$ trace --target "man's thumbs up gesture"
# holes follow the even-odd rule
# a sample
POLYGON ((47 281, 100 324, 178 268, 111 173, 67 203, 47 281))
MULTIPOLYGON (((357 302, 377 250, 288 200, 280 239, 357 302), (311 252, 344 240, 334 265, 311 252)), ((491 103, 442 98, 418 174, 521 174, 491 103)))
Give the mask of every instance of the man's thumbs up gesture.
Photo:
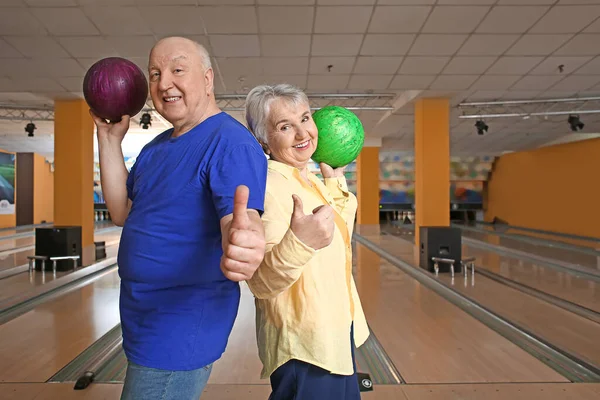
POLYGON ((237 187, 234 197, 233 213, 229 216, 222 219, 224 220, 229 217, 231 220, 222 222, 223 244, 223 256, 221 260, 221 270, 227 278, 233 281, 242 281, 250 279, 264 258, 265 246, 264 231, 261 219, 256 210, 248 210, 247 207, 249 195, 249 189, 243 185, 237 187), (228 229, 223 229, 223 224, 229 224, 228 229))
POLYGON ((333 209, 327 205, 320 206, 314 209, 312 214, 305 215, 303 211, 303 204, 300 198, 296 195, 292 195, 294 204, 294 208, 291 220, 291 228, 294 235, 306 245, 316 250, 323 248, 329 245, 333 239, 334 227, 334 218, 333 209))

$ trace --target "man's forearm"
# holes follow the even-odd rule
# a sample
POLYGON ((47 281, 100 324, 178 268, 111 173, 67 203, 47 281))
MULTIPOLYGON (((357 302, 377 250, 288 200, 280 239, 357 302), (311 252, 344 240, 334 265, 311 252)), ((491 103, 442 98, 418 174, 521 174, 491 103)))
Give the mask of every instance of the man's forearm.
POLYGON ((111 140, 99 140, 99 152, 102 190, 111 218, 116 225, 122 226, 126 219, 130 209, 126 184, 128 176, 120 143, 110 141, 111 140))

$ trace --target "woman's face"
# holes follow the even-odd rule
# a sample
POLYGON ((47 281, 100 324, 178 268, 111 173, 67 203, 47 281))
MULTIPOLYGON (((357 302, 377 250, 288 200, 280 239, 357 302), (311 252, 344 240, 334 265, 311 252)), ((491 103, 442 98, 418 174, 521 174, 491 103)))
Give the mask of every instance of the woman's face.
POLYGON ((297 168, 304 168, 317 148, 318 134, 317 128, 312 118, 311 112, 308 104, 303 103, 295 105, 282 99, 277 99, 271 104, 268 122, 268 141, 267 145, 272 159, 297 168))

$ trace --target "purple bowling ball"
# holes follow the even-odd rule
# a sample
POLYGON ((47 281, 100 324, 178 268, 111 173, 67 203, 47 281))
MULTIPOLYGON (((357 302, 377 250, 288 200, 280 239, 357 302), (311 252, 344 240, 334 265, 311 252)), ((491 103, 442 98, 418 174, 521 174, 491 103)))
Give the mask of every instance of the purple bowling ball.
POLYGON ((133 116, 140 112, 144 106, 148 95, 148 85, 146 77, 140 68, 131 61, 118 57, 108 57, 100 60, 90 67, 84 78, 83 85, 83 92, 85 100, 93 112, 101 118, 114 122, 120 121, 123 115, 133 116))

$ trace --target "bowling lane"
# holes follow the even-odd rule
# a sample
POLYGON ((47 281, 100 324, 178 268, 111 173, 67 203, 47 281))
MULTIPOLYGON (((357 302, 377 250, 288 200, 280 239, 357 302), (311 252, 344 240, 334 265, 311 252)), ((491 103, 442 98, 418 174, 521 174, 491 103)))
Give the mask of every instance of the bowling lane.
MULTIPOLYGON (((52 271, 47 271, 44 273, 37 271, 31 274, 26 271, 0 280, 0 309, 2 304, 9 302, 12 297, 22 295, 27 292, 31 291, 40 286, 71 273, 71 271, 58 272, 54 278, 52 271)), ((118 243, 121 233, 120 229, 104 234, 95 235, 95 241, 105 241, 107 245, 107 257, 115 257, 118 249, 118 243)))
POLYGON ((38 306, 34 309, 0 326, 0 382, 44 382, 75 357, 112 328, 119 322, 118 299, 120 281, 116 268, 105 273, 92 283, 47 303, 38 306))
MULTIPOLYGON (((447 274, 440 274, 439 279, 462 294, 517 325, 595 366, 600 369, 600 345, 596 342, 600 334, 600 325, 594 322, 534 297, 485 277, 476 273, 474 282, 470 277, 465 280, 461 274, 457 274, 454 280, 447 274)), ((380 244, 382 248, 409 263, 414 264, 414 246, 412 241, 408 241, 397 237, 385 236, 380 244)))
POLYGON ((543 264, 524 261, 479 249, 467 245, 463 246, 464 257, 473 256, 477 258, 476 267, 484 269, 521 284, 595 311, 600 313, 600 286, 598 282, 582 278, 544 266, 543 264))
POLYGON ((34 232, 35 228, 38 227, 44 227, 53 225, 51 224, 40 224, 38 225, 32 225, 22 226, 10 228, 4 228, 0 229, 0 240, 4 237, 19 234, 34 232))
POLYGON ((477 232, 467 229, 462 229, 462 237, 477 240, 487 243, 504 247, 512 250, 516 250, 553 260, 557 260, 563 263, 573 264, 599 271, 600 269, 600 252, 596 252, 590 249, 583 250, 584 252, 573 249, 559 248, 549 245, 533 244, 516 238, 504 237, 491 233, 477 232))
MULTIPOLYGON (((480 322, 384 260, 360 244, 356 243, 356 265, 355 277, 367 319, 373 331, 408 384, 427 383, 535 382, 566 382, 565 378, 480 322)), ((369 239, 377 242, 395 255, 410 261, 413 256, 412 246, 402 245, 396 237, 382 237, 378 235, 369 239)))
MULTIPOLYGON (((14 239, 2 239, 0 236, 0 272, 5 271, 8 269, 23 265, 28 263, 27 256, 34 254, 34 248, 35 238, 33 230, 29 235, 30 236, 14 239)), ((109 221, 103 221, 103 223, 97 222, 95 226, 95 235, 104 234, 119 231, 122 229, 115 226, 109 221)), ((94 239, 99 241, 104 239, 94 239)))
POLYGON ((438 278, 451 286, 456 290, 490 310, 537 336, 600 369, 600 346, 597 341, 600 336, 600 324, 592 321, 528 295, 518 290, 510 288, 486 277, 476 274, 474 285, 465 281, 462 276, 456 278, 452 284, 451 276, 442 273, 438 278))
MULTIPOLYGON (((521 284, 600 313, 600 284, 595 281, 557 270, 541 262, 524 261, 515 256, 511 256, 476 247, 468 244, 463 239, 463 257, 475 256, 477 268, 483 268, 497 274, 521 284)), ((411 231, 401 227, 385 226, 381 230, 414 243, 414 238, 411 231)), ((487 243, 495 245, 499 243, 499 237, 488 234, 487 243)), ((463 237, 470 232, 463 231, 463 237)), ((568 254, 563 257, 568 258, 568 254)))
POLYGON ((600 250, 600 239, 580 237, 580 238, 567 236, 554 233, 547 231, 534 231, 513 227, 494 226, 486 223, 476 222, 475 226, 480 229, 490 231, 501 232, 516 238, 525 238, 544 241, 552 244, 563 245, 565 244, 578 247, 585 249, 591 249, 600 250))

